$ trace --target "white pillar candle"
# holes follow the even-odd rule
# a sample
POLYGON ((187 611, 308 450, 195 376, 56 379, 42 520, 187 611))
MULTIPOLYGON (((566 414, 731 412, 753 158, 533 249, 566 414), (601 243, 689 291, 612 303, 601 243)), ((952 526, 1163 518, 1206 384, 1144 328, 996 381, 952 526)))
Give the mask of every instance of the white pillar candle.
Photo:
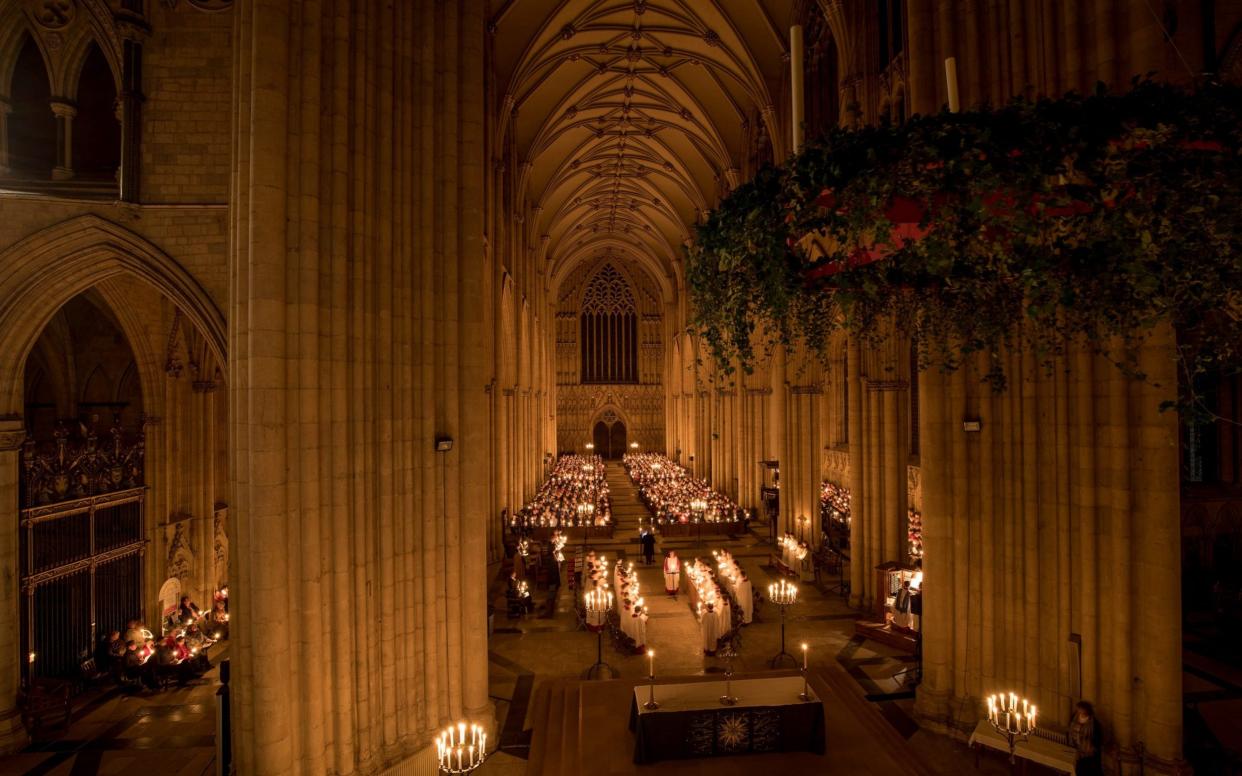
POLYGON ((802 643, 801 647, 803 652, 803 670, 805 671, 808 667, 808 646, 806 643, 802 643))
POLYGON ((944 68, 945 67, 946 82, 949 110, 954 113, 959 112, 960 108, 956 67, 956 62, 954 57, 945 58, 944 68))

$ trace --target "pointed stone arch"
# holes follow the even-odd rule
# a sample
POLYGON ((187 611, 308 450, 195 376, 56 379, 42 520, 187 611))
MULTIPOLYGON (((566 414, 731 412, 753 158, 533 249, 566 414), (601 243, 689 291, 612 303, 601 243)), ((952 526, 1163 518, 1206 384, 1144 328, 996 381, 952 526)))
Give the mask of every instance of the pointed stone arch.
POLYGON ((117 224, 92 214, 66 221, 33 234, 0 253, 0 413, 19 413, 22 406, 22 366, 38 337, 57 310, 71 298, 111 278, 126 274, 142 279, 170 300, 199 329, 218 364, 225 365, 225 318, 204 288, 186 269, 149 240, 117 224))

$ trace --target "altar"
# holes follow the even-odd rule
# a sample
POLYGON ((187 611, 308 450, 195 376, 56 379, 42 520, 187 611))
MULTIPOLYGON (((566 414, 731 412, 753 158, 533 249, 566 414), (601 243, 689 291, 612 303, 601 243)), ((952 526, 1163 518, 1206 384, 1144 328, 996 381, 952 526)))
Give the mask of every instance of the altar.
POLYGON ((812 688, 809 701, 800 700, 804 680, 797 675, 733 680, 729 692, 738 699, 734 706, 721 705, 719 698, 726 694, 726 681, 712 681, 654 685, 654 697, 660 708, 652 710, 643 708, 652 691, 646 684, 635 686, 631 697, 630 728, 635 736, 634 763, 643 764, 668 759, 695 758, 768 752, 811 752, 822 755, 825 750, 825 706, 812 688))

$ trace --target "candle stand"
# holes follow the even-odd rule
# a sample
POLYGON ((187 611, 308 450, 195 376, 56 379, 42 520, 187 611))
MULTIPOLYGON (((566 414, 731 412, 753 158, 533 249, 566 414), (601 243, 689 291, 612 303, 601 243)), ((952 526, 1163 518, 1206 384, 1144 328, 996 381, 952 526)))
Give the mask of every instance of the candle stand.
POLYGON ((795 668, 798 660, 786 650, 786 608, 797 602, 797 587, 782 580, 780 582, 769 585, 769 600, 779 606, 781 626, 781 651, 769 661, 770 668, 779 668, 784 660, 788 659, 795 668))
POLYGON ((659 705, 654 696, 654 674, 650 674, 648 677, 649 681, 649 700, 643 704, 643 709, 650 711, 658 709, 659 705))
POLYGON ((725 675, 726 681, 725 694, 718 699, 722 705, 731 706, 735 705, 738 701, 737 697, 732 695, 731 690, 731 680, 733 673, 731 661, 726 667, 725 675))
POLYGON ((584 678, 589 679, 615 678, 617 674, 614 668, 602 660, 602 635, 606 625, 607 614, 612 608, 612 593, 598 590, 585 593, 585 601, 588 618, 592 615, 602 620, 599 625, 590 625, 591 629, 595 630, 597 634, 597 661, 584 672, 584 678), (604 676, 605 670, 609 676, 604 676))
POLYGON ((813 700, 809 692, 808 677, 808 670, 805 666, 799 670, 803 679, 803 691, 798 695, 800 701, 807 702, 813 700))
POLYGON ((579 519, 579 524, 585 527, 583 538, 582 546, 586 547, 589 542, 589 536, 591 528, 593 524, 593 516, 595 509, 595 504, 584 502, 577 505, 576 511, 579 519))
POLYGON ((460 776, 472 773, 480 767, 487 758, 486 741, 488 736, 480 725, 460 722, 455 725, 448 726, 436 739, 438 763, 438 773, 447 776, 460 776))
POLYGON ((988 716, 991 726, 1007 741, 1011 765, 1016 764, 1015 749, 1017 743, 1027 741, 1036 728, 1037 709, 1025 699, 1019 697, 1014 693, 1001 693, 992 695, 987 698, 988 716))
POLYGON ((691 511, 695 521, 696 529, 696 546, 703 547, 701 536, 702 525, 705 515, 707 505, 703 499, 694 499, 690 505, 691 511))

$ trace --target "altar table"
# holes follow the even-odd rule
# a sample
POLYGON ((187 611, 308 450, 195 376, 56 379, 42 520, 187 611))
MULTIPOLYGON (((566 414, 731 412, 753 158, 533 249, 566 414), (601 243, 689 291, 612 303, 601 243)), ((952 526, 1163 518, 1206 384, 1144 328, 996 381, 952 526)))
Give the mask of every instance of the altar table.
POLYGON ((630 728, 636 737, 634 763, 643 764, 665 759, 694 758, 752 753, 806 751, 822 755, 825 750, 825 718, 823 705, 812 688, 810 701, 804 702, 797 697, 803 691, 803 679, 797 676, 733 680, 731 692, 738 700, 734 706, 723 706, 718 699, 725 694, 726 681, 655 685, 655 696, 660 708, 649 711, 642 707, 649 697, 649 688, 646 684, 636 686, 631 701, 630 728))
MULTIPOLYGON (((1014 746, 1014 756, 1044 766, 1061 773, 1075 775, 1077 754, 1074 748, 1040 737, 1038 732, 1027 740, 1018 742, 1014 746)), ((976 766, 979 748, 985 747, 1001 751, 1007 755, 1009 751, 1007 741, 986 719, 979 721, 969 740, 970 747, 976 750, 976 766)))

